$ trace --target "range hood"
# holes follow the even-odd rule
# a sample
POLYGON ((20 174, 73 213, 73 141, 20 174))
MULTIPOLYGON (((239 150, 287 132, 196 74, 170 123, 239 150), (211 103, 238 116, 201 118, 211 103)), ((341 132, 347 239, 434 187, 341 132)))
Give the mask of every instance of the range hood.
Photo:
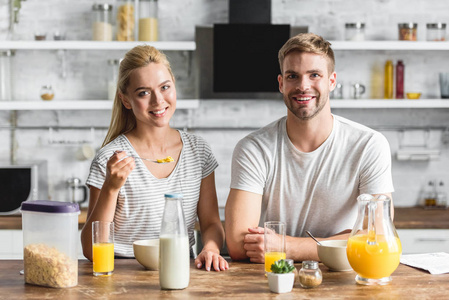
POLYGON ((301 32, 307 32, 307 27, 292 27, 287 24, 271 24, 271 0, 229 0, 229 24, 214 24, 210 26, 196 26, 196 45, 197 43, 196 59, 199 84, 199 98, 204 99, 226 99, 230 98, 255 99, 282 99, 278 87, 277 77, 280 72, 278 60, 278 51, 289 37, 301 32))

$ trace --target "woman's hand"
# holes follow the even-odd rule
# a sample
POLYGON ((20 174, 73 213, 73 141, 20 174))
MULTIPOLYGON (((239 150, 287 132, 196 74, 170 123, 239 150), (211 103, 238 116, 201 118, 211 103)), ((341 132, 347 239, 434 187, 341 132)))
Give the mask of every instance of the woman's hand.
POLYGON ((219 271, 224 270, 222 271, 229 269, 229 265, 227 261, 219 254, 219 250, 211 250, 206 249, 202 248, 204 249, 200 253, 195 260, 195 265, 196 265, 198 269, 200 269, 204 266, 207 271, 211 271, 211 265, 215 271, 219 271))
POLYGON ((135 166, 135 162, 133 157, 127 157, 126 151, 115 151, 108 161, 106 167, 106 177, 105 182, 111 189, 118 190, 123 186, 127 178, 135 166))

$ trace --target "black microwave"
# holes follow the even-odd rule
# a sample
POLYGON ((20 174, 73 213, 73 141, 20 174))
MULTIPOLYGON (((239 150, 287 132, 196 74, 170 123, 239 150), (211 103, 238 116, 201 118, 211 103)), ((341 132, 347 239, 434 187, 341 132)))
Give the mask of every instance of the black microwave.
POLYGON ((4 162, 0 162, 0 215, 20 214, 21 203, 28 200, 48 200, 47 161, 40 161, 38 162, 20 162, 12 164, 4 162))

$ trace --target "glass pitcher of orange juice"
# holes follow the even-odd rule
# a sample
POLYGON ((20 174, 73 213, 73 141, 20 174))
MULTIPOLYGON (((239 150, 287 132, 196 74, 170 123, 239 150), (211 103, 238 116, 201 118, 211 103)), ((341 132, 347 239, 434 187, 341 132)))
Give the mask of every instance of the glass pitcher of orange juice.
POLYGON ((358 204, 358 217, 348 240, 347 247, 347 254, 348 260, 351 266, 357 274, 355 279, 357 283, 364 285, 384 285, 391 282, 391 274, 395 271, 399 264, 402 251, 401 243, 391 218, 391 200, 388 196, 384 195, 373 196, 368 194, 362 194, 357 198, 358 204))

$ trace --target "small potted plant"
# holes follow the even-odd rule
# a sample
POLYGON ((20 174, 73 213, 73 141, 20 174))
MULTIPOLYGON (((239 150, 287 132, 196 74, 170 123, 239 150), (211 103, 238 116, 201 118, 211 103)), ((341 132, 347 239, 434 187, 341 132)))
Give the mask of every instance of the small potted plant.
POLYGON ((272 292, 279 293, 284 293, 291 292, 292 290, 295 278, 295 272, 294 274, 295 267, 291 264, 289 264, 286 260, 282 259, 277 261, 271 265, 271 271, 273 272, 267 274, 269 287, 272 292))

